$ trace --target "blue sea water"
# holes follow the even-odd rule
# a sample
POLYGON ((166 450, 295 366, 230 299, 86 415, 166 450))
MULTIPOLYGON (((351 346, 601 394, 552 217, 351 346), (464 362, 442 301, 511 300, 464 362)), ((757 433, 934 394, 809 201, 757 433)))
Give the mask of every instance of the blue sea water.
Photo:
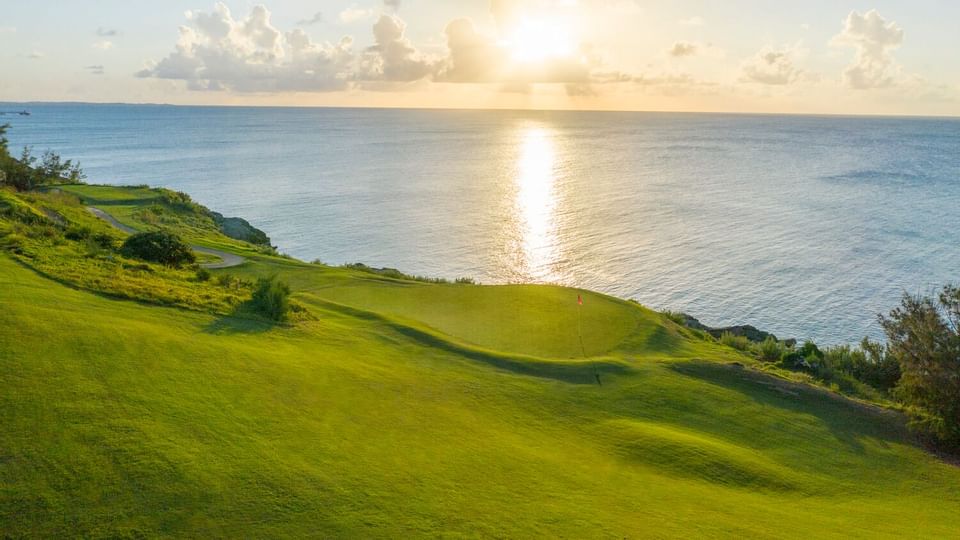
POLYGON ((875 315, 894 306, 903 292, 927 292, 960 276, 960 121, 947 119, 570 112, 526 112, 244 108, 48 104, 26 106, 34 115, 0 117, 12 124, 11 145, 50 149, 81 161, 92 183, 159 185, 190 193, 197 201, 226 214, 244 217, 267 232, 281 250, 301 259, 395 267, 414 274, 448 277, 471 276, 484 283, 553 282, 599 290, 657 308, 687 311, 710 325, 753 324, 784 337, 812 338, 821 343, 849 342, 880 334, 875 315))

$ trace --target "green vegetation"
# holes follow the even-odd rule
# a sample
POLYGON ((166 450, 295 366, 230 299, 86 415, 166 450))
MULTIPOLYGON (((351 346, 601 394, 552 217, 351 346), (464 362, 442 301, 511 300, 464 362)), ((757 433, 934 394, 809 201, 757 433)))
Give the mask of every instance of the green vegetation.
POLYGON ((10 127, 9 124, 0 125, 0 186, 9 186, 21 191, 31 190, 41 185, 68 182, 76 183, 81 181, 86 177, 79 165, 71 160, 64 161, 59 155, 49 150, 44 152, 40 158, 33 155, 32 149, 28 147, 24 148, 18 158, 13 157, 9 152, 8 141, 6 134, 10 127))
POLYGON ((84 204, 105 210, 120 223, 137 231, 161 230, 175 233, 190 245, 199 245, 215 249, 223 249, 241 254, 275 254, 266 235, 248 224, 246 228, 237 224, 242 221, 225 218, 196 203, 186 194, 161 188, 150 188, 146 186, 121 187, 74 184, 64 184, 51 188, 74 196, 84 204), (258 240, 254 244, 248 238, 258 240))
POLYGON ((290 287, 286 283, 279 281, 273 276, 269 277, 263 277, 258 280, 253 292, 251 300, 251 304, 254 309, 265 316, 274 321, 280 322, 286 320, 290 309, 289 297, 291 293, 290 287))
POLYGON ((889 342, 888 356, 898 362, 903 372, 896 389, 907 404, 920 408, 915 413, 914 425, 934 437, 938 443, 953 451, 960 451, 960 287, 946 286, 936 299, 930 297, 905 295, 900 306, 881 320, 889 342))
POLYGON ((165 231, 150 231, 132 235, 125 240, 120 251, 125 256, 163 264, 176 267, 196 262, 196 258, 190 247, 175 234, 165 231))
POLYGON ((722 344, 740 351, 753 351, 754 345, 749 339, 744 336, 739 336, 735 335, 730 332, 724 332, 718 340, 722 344))
POLYGON ((772 362, 780 360, 786 349, 783 344, 772 337, 767 337, 767 338, 756 346, 756 347, 760 360, 768 362, 772 362))
POLYGON ((570 537, 818 537, 851 538, 952 537, 960 525, 960 470, 925 451, 910 434, 902 414, 790 380, 784 358, 803 350, 804 358, 831 357, 813 346, 782 348, 779 362, 760 362, 756 345, 732 348, 706 334, 631 302, 564 287, 523 285, 494 286, 418 281, 394 272, 303 263, 227 236, 182 198, 165 200, 155 189, 70 186, 43 193, 0 191, 0 424, 0 530, 11 537, 570 537), (83 204, 96 204, 136 231, 163 230, 247 257, 247 263, 226 271, 171 267, 128 258, 118 248, 129 236, 87 212, 83 204), (286 308, 282 325, 257 304, 286 308))
MULTIPOLYGON (((960 453, 960 287, 947 285, 936 298, 905 295, 900 305, 880 320, 888 339, 887 346, 864 338, 857 348, 846 345, 833 346, 821 351, 812 341, 797 349, 793 343, 782 342, 770 335, 758 343, 725 330, 719 337, 719 344, 747 353, 768 364, 767 371, 788 370, 801 373, 837 392, 874 402, 906 408, 912 417, 911 427, 931 445, 954 454, 960 453)), ((691 319, 682 314, 668 312, 663 315, 679 324, 690 324, 691 319)))
POLYGON ((179 268, 162 264, 153 264, 131 257, 118 247, 126 241, 126 235, 88 212, 75 196, 63 190, 43 192, 16 192, 0 188, 0 247, 19 262, 50 278, 76 287, 115 297, 226 314, 235 311, 249 298, 252 283, 239 281, 227 287, 213 287, 196 279, 197 270, 191 266, 179 268))

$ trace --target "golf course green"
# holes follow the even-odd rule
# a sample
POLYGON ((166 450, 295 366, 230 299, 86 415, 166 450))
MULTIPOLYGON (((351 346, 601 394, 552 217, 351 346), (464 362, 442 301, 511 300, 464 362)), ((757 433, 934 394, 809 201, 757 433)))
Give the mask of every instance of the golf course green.
POLYGON ((0 537, 449 538, 956 538, 960 529, 960 468, 929 453, 909 433, 902 413, 779 376, 746 355, 643 306, 592 292, 553 286, 430 282, 362 269, 301 262, 226 236, 202 212, 148 188, 65 186, 43 193, 0 193, 0 537), (244 257, 241 265, 219 269, 173 268, 127 260, 108 248, 128 235, 86 210, 95 206, 132 230, 170 229, 192 244, 244 257), (295 314, 285 323, 271 322, 244 309, 254 280, 270 275, 290 285, 295 314))

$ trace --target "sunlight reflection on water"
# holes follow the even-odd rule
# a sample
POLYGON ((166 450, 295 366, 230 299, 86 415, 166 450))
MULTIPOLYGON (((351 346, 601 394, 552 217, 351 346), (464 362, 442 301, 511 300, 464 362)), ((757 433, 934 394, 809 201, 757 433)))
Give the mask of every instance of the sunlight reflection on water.
POLYGON ((556 153, 553 140, 554 134, 548 129, 541 126, 524 126, 521 132, 519 144, 520 150, 517 163, 516 178, 515 218, 518 231, 518 247, 521 272, 526 279, 542 282, 557 281, 554 269, 557 255, 556 190, 556 153))

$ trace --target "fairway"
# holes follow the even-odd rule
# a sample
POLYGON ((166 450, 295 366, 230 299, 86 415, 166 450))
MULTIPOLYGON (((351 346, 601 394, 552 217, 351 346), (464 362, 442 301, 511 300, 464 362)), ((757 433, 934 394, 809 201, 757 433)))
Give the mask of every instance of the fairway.
MULTIPOLYGON (((605 372, 603 386, 551 376, 566 360, 523 372, 420 343, 381 318, 315 305, 317 320, 287 327, 103 298, 47 281, 5 257, 0 257, 2 404, 0 521, 9 535, 59 536, 68 531, 89 536, 436 536, 569 537, 720 536, 874 538, 949 537, 958 525, 960 472, 913 445, 899 416, 799 387, 782 392, 767 376, 727 365, 731 351, 701 342, 684 345, 704 358, 698 361, 615 352, 617 345, 668 330, 670 323, 638 307, 590 294, 584 301, 624 317, 604 346, 620 369, 605 372)), ((547 287, 463 287, 410 283, 386 310, 444 327, 444 313, 409 306, 461 301, 470 314, 442 329, 489 348, 500 343, 543 358, 566 354, 553 341, 468 333, 469 323, 499 325, 503 305, 542 306, 541 319, 553 305, 575 303, 576 291, 547 287)), ((280 261, 277 269, 317 274, 315 281, 328 283, 328 297, 376 308, 354 284, 363 276, 280 261)), ((555 325, 530 323, 525 329, 566 333, 570 314, 555 325)))

